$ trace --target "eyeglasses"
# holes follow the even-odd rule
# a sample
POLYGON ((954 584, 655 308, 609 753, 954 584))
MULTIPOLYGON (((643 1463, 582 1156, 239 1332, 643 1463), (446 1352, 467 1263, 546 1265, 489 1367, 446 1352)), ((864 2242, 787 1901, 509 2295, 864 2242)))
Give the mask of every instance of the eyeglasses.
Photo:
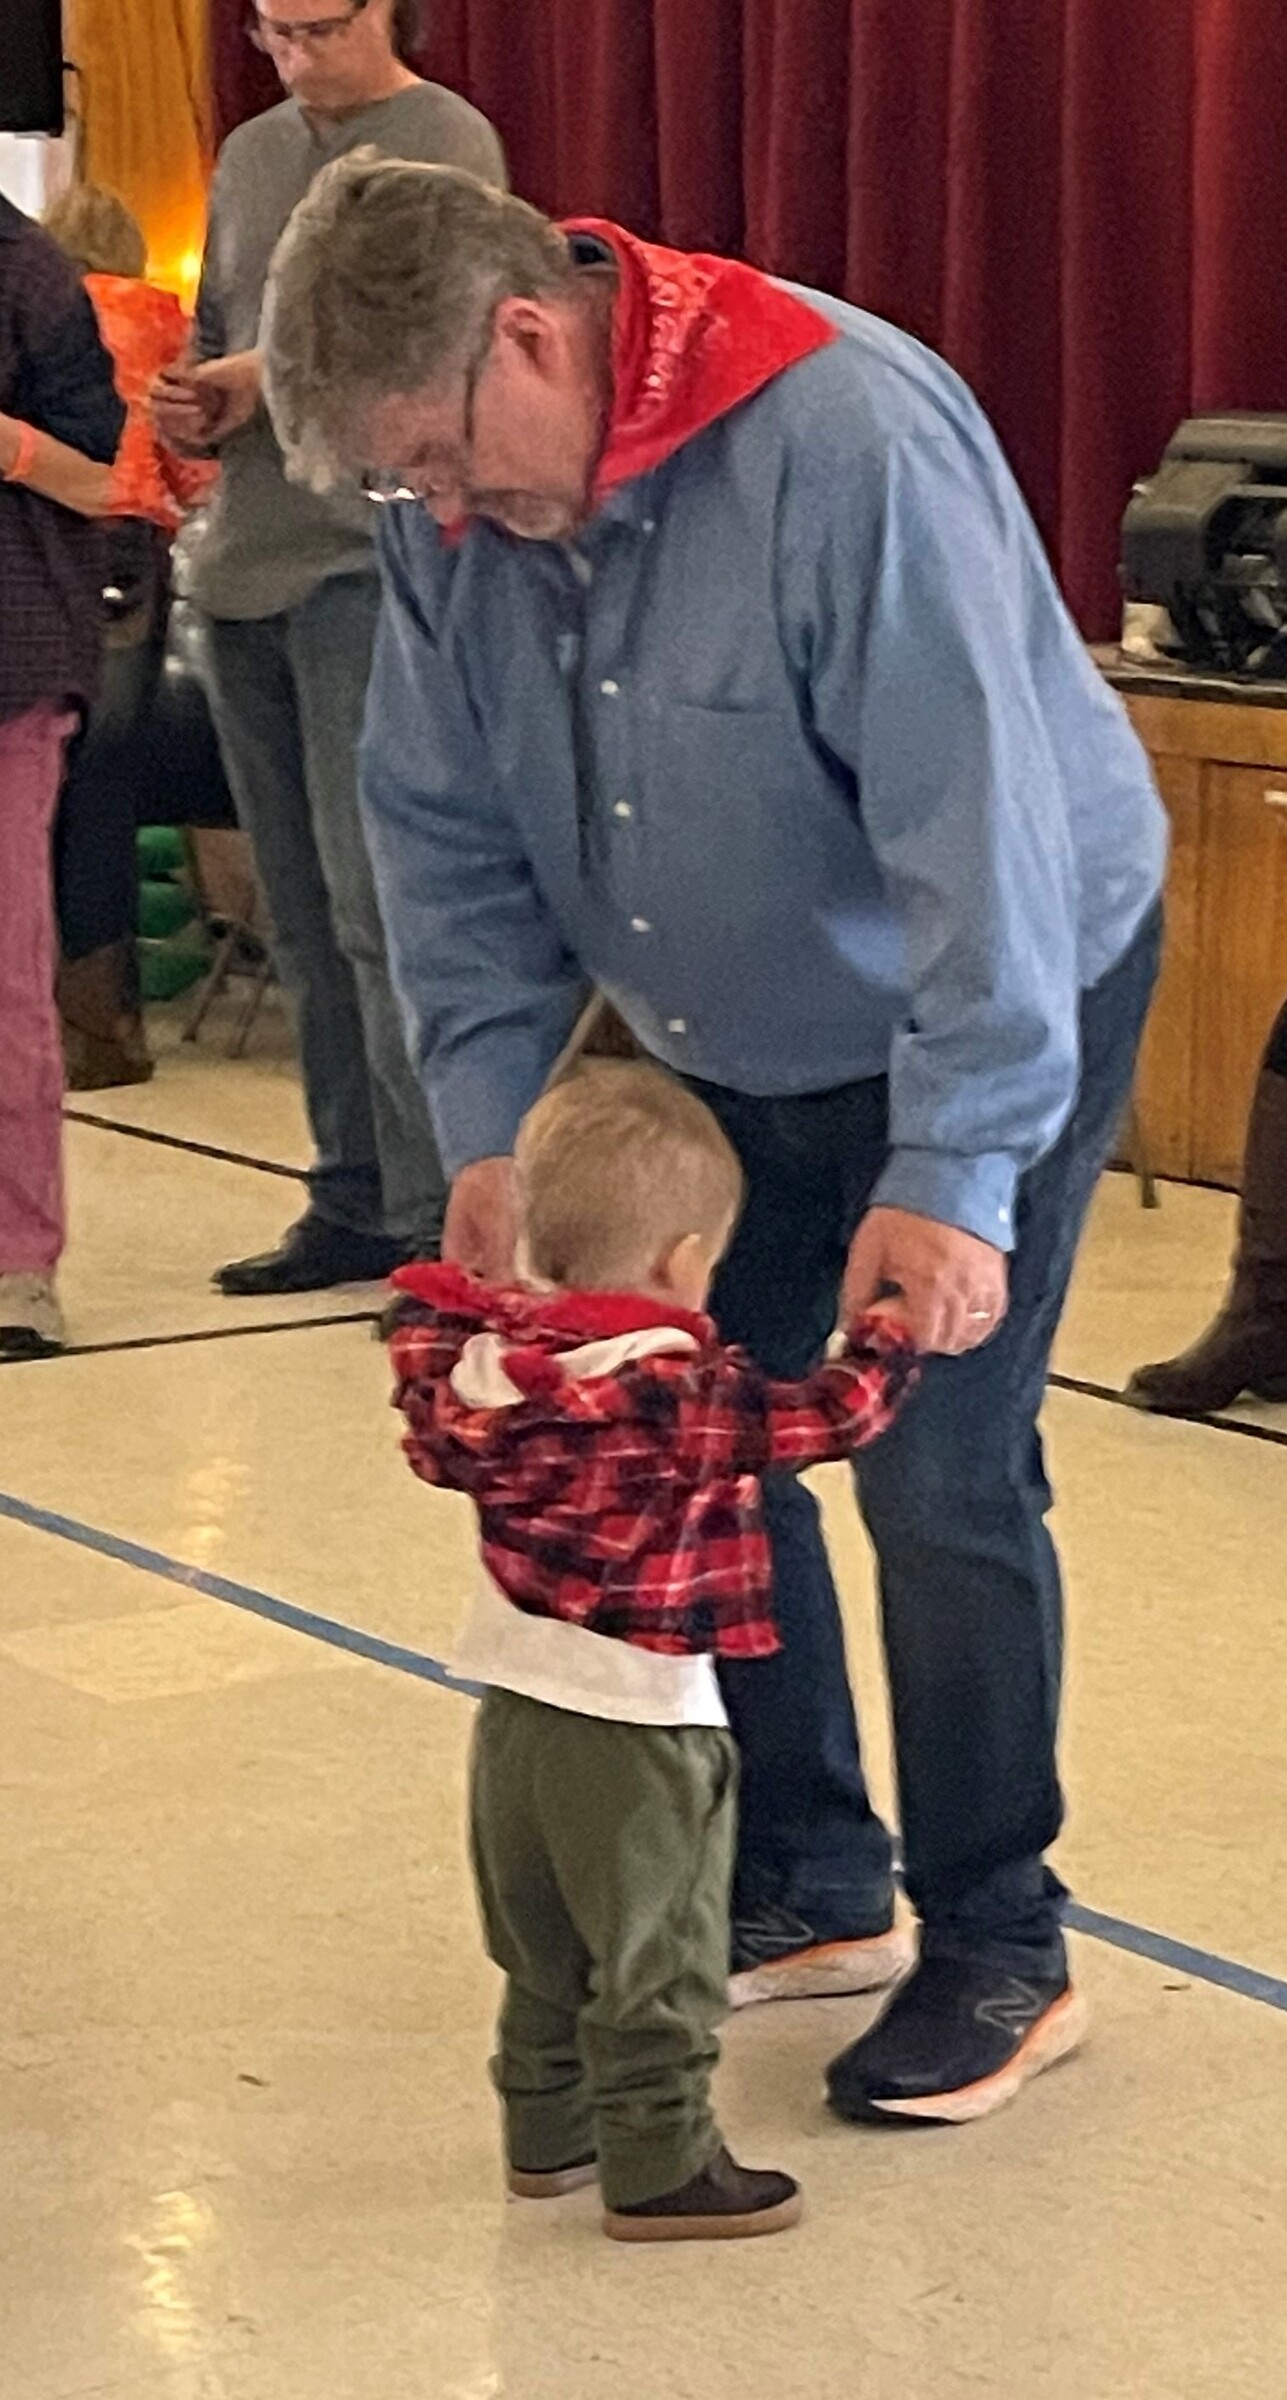
POLYGON ((462 439, 454 454, 442 453, 451 460, 445 471, 421 468, 365 473, 361 486, 367 498, 377 504, 426 500, 436 497, 444 490, 458 490, 463 498, 474 490, 474 456, 477 404, 480 387, 491 359, 495 334, 494 315, 488 322, 485 338, 465 371, 462 422, 462 439))
POLYGON ((367 0, 353 0, 343 16, 325 19, 284 21, 256 15, 246 23, 247 37, 257 49, 267 54, 294 45, 306 45, 312 48, 320 48, 345 33, 367 5, 367 0))

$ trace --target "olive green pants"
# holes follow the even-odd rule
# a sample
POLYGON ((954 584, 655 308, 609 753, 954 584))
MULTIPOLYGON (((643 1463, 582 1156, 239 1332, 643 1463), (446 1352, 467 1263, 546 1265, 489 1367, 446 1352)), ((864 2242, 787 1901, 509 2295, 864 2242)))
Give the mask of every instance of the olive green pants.
POLYGON ((473 1856, 489 1953, 508 1978, 492 2072, 504 2106, 510 2163, 529 2173, 551 2172, 597 2154, 606 2204, 629 2207, 678 2188, 710 2162, 721 2142, 710 2107, 709 2079, 719 2051, 714 2030, 725 2012, 729 1954, 729 1895, 735 1832, 736 1756, 731 1736, 717 1729, 638 1727, 575 1714, 496 1689, 482 1700, 475 1740, 472 1785, 473 1856))

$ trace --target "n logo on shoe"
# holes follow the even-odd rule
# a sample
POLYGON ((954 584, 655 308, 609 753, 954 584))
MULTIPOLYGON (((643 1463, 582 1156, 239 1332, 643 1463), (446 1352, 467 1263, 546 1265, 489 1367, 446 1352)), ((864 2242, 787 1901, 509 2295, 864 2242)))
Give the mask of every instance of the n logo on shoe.
POLYGON ((1048 2003, 1040 1992, 1015 1980, 1001 1993, 980 2001, 974 2012, 975 2020, 1015 2039, 1021 2039, 1041 2015, 1048 2003))

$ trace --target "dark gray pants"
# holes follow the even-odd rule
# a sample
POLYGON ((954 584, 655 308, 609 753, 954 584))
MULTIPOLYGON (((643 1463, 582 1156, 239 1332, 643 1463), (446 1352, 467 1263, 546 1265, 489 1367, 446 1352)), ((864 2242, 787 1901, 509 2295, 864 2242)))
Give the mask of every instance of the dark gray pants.
POLYGON ((384 938, 358 804, 357 757, 379 600, 376 576, 350 575, 327 580, 294 609, 263 620, 205 620, 211 709, 240 820, 250 835, 271 912, 277 968, 295 1006, 304 1086, 317 1157, 309 1178, 315 1213, 358 1232, 383 1232, 422 1250, 439 1234, 445 1202, 444 1180, 425 1101, 409 1062, 404 1027, 390 981, 384 938))

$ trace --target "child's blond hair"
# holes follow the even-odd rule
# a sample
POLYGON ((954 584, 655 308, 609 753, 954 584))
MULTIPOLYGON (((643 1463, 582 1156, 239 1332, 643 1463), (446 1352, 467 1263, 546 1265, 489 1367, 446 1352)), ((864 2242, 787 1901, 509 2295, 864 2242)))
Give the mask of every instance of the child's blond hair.
POLYGON ((84 271, 135 279, 144 277, 147 264, 147 244, 136 218, 116 195, 93 183, 76 183, 54 201, 43 216, 43 227, 84 271))
POLYGON ((736 1154, 710 1111, 686 1088, 654 1065, 594 1059, 577 1067, 545 1094, 526 1118, 516 1144, 523 1267, 539 1283, 585 1289, 637 1288, 685 1240, 696 1236, 717 1255, 726 1241, 741 1203, 744 1182, 736 1154))

